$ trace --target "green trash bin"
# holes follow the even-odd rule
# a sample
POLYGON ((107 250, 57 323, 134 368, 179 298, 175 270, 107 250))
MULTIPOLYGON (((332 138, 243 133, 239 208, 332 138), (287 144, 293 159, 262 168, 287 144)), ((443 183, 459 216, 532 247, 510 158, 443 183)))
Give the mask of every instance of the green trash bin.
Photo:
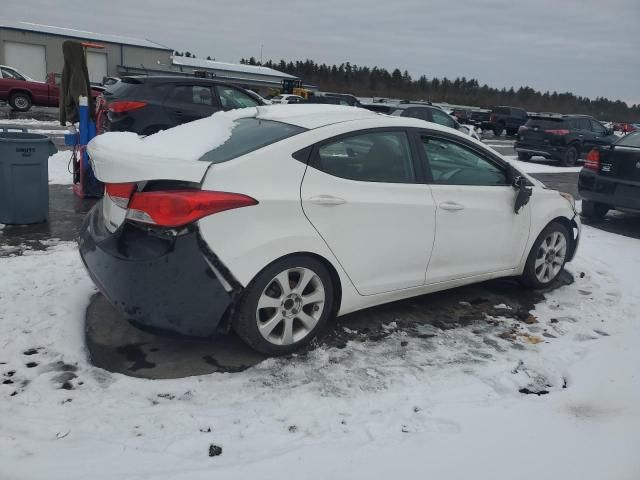
POLYGON ((10 127, 0 128, 0 224, 28 224, 45 222, 48 218, 49 202, 48 177, 48 157, 57 151, 51 139, 45 135, 31 133, 27 133, 25 128, 20 131, 9 131, 17 129, 10 127))

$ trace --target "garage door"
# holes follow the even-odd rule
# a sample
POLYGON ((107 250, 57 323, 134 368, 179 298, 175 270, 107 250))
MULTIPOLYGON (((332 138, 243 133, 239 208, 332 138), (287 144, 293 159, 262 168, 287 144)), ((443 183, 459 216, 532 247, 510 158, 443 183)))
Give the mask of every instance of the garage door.
POLYGON ((87 54, 87 66, 90 79, 90 83, 102 84, 104 76, 107 76, 107 54, 100 52, 93 52, 89 51, 87 54))
POLYGON ((4 54, 5 64, 14 68, 26 75, 38 81, 45 81, 47 72, 46 65, 46 60, 45 47, 42 45, 37 45, 13 42, 4 42, 4 54))

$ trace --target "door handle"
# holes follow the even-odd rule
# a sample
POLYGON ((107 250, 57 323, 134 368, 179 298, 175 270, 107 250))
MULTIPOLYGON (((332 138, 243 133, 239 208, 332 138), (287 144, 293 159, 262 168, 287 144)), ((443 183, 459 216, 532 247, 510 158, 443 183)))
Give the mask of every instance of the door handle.
POLYGON ((447 201, 446 201, 439 204, 439 207, 443 209, 444 210, 453 211, 457 211, 465 209, 464 205, 455 202, 447 201))
POLYGON ((336 205, 340 205, 346 203, 345 199, 329 195, 321 195, 315 196, 307 199, 312 203, 319 205, 329 205, 327 206, 336 205))
POLYGON ((182 116, 183 114, 183 112, 179 110, 177 110, 173 112, 178 116, 182 116))

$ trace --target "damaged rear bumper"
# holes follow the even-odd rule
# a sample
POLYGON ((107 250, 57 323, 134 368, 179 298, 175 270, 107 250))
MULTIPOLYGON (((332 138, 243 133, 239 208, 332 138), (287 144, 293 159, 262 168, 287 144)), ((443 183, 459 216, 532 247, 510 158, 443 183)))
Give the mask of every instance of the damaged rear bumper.
POLYGON ((137 325, 195 336, 207 336, 226 330, 226 315, 240 293, 240 286, 203 242, 196 227, 180 233, 173 231, 159 231, 125 222, 113 233, 105 229, 101 201, 88 214, 80 230, 79 247, 81 257, 92 279, 99 289, 124 318, 137 325))

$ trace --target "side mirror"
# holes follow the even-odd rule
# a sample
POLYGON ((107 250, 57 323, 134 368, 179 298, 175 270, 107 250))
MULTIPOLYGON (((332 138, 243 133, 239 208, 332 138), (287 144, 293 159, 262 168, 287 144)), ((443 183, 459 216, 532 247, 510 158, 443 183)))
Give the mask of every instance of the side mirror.
POLYGON ((532 189, 529 185, 525 177, 521 176, 516 176, 513 180, 512 185, 514 189, 516 189, 517 193, 514 206, 514 212, 518 215, 522 207, 526 206, 529 202, 530 198, 532 194, 532 189))

